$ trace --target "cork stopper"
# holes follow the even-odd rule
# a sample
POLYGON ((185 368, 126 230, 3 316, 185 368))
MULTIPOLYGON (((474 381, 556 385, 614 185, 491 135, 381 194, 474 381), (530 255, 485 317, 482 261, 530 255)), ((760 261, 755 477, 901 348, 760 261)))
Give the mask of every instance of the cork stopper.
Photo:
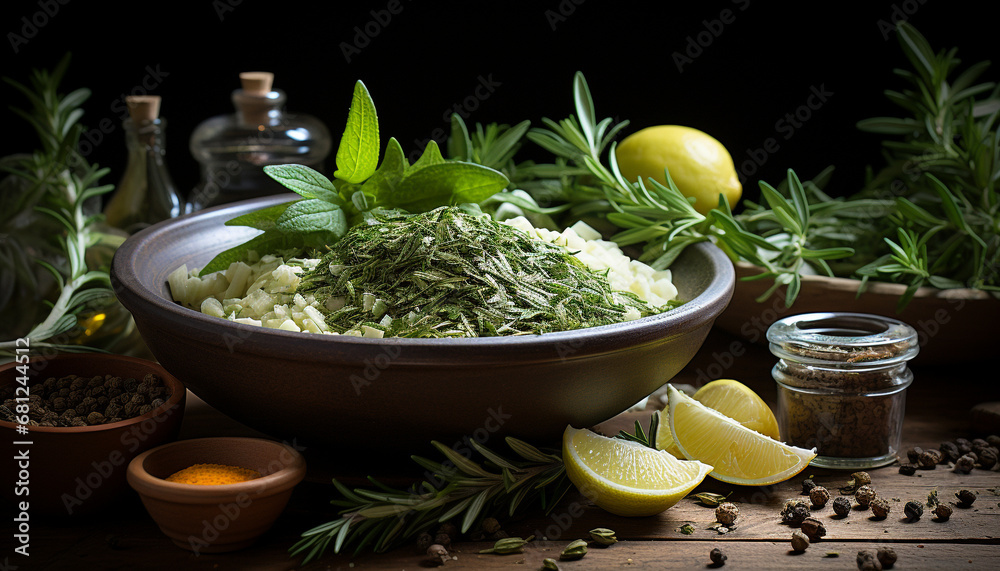
POLYGON ((239 74, 243 90, 246 94, 263 96, 271 92, 273 81, 273 73, 269 72, 243 72, 239 74))
POLYGON ((136 122, 149 121, 155 120, 159 114, 161 100, 161 96, 151 95, 145 96, 126 96, 125 101, 131 119, 136 122))

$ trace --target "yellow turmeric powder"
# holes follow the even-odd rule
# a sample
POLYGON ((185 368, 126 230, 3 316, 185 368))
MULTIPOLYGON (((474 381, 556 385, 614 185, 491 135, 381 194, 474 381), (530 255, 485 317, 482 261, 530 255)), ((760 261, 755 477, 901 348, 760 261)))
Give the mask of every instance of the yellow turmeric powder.
POLYGON ((166 481, 178 483, 201 485, 220 485, 238 483, 258 478, 262 475, 255 470, 240 467, 217 464, 196 464, 179 471, 167 477, 166 481))

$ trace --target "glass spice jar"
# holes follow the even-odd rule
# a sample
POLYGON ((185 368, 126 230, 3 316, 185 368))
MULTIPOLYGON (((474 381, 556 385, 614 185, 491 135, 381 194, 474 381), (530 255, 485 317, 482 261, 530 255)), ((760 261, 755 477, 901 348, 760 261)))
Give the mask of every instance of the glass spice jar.
POLYGON ((778 419, 781 436, 790 445, 806 448, 816 448, 817 456, 810 464, 817 467, 841 469, 863 469, 886 465, 895 461, 900 444, 905 405, 905 391, 914 378, 907 364, 919 351, 917 333, 913 327, 892 318, 858 313, 830 312, 794 315, 774 322, 766 332, 771 352, 779 359, 771 372, 777 384, 778 419))

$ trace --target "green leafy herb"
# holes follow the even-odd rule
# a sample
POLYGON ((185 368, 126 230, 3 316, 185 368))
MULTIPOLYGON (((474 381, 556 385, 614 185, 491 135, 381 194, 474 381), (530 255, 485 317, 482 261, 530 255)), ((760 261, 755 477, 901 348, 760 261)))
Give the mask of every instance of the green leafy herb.
POLYGON ((325 254, 317 269, 306 276, 298 290, 328 301, 327 323, 332 330, 343 333, 370 327, 397 337, 461 337, 532 334, 575 329, 624 321, 629 313, 642 316, 652 314, 654 309, 630 292, 614 292, 604 273, 589 269, 562 246, 528 237, 524 232, 476 212, 475 208, 442 207, 421 214, 375 213, 367 225, 354 228, 325 254))
MULTIPOLYGON (((89 90, 80 88, 63 95, 57 90, 69 62, 68 55, 51 72, 35 70, 29 87, 5 77, 6 82, 26 96, 33 106, 30 111, 15 109, 15 113, 33 124, 43 147, 35 153, 5 157, 0 163, 0 170, 10 175, 4 182, 6 192, 16 197, 17 205, 5 212, 16 216, 4 220, 0 231, 0 266, 3 270, 0 280, 0 299, 6 307, 16 285, 10 280, 17 276, 36 286, 40 283, 28 261, 39 254, 27 255, 31 251, 50 253, 50 261, 39 257, 34 262, 52 274, 58 293, 46 315, 22 336, 29 338, 32 348, 50 347, 63 351, 95 350, 87 346, 54 342, 58 337, 70 333, 77 325, 79 314, 95 304, 106 304, 113 299, 107 268, 89 268, 86 255, 89 248, 101 242, 118 245, 122 238, 109 236, 96 229, 101 216, 93 214, 87 203, 112 190, 113 186, 97 184, 110 171, 89 163, 76 149, 83 129, 79 122, 83 112, 80 106, 90 95, 89 90), (36 236, 39 242, 25 242, 27 236, 36 236), (58 248, 47 242, 54 234, 58 248), (41 233, 47 230, 52 232, 47 237, 41 233)), ((15 340, 0 342, 0 355, 12 356, 18 344, 15 340)), ((22 307, 16 307, 17 312, 26 313, 22 307)))
POLYGON ((350 489, 335 480, 334 484, 342 498, 330 502, 343 508, 339 518, 302 533, 301 539, 290 549, 291 555, 305 554, 304 564, 316 559, 330 548, 336 553, 353 544, 356 553, 368 547, 377 552, 386 551, 441 523, 456 519, 463 534, 491 513, 505 513, 510 517, 533 502, 548 513, 572 486, 566 475, 561 457, 558 453, 544 451, 512 437, 506 437, 506 443, 517 456, 515 460, 508 459, 472 440, 470 444, 483 459, 481 464, 437 442, 432 443, 445 458, 443 463, 416 456, 412 459, 428 472, 428 479, 405 490, 394 489, 372 480, 378 489, 350 489))
POLYGON ((639 421, 635 421, 634 430, 634 434, 629 433, 622 429, 616 437, 623 439, 637 442, 650 448, 657 449, 656 442, 656 437, 660 420, 660 412, 658 411, 652 414, 649 419, 648 430, 644 431, 639 421))
POLYGON ((398 141, 390 137, 382 162, 379 166, 379 127, 374 104, 364 84, 357 81, 345 129, 336 155, 337 167, 332 181, 318 171, 302 165, 270 165, 263 167, 266 174, 303 198, 228 220, 227 225, 252 227, 262 232, 246 242, 219 254, 200 271, 202 275, 225 269, 234 261, 247 261, 253 252, 259 254, 320 248, 337 242, 352 227, 365 223, 374 214, 381 211, 398 210, 417 213, 443 206, 482 202, 508 185, 509 180, 503 173, 485 166, 465 161, 444 159, 436 143, 430 141, 417 161, 409 164, 398 141))

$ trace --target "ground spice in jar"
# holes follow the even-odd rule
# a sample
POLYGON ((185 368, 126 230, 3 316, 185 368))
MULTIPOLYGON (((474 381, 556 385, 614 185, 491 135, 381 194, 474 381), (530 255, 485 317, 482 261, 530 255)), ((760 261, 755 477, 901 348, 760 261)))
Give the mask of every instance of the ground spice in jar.
POLYGON ((767 335, 772 353, 780 359, 771 372, 778 385, 778 416, 780 432, 789 444, 805 448, 816 448, 817 456, 811 464, 831 468, 866 468, 886 465, 895 461, 899 449, 905 403, 905 391, 913 379, 907 363, 918 351, 916 330, 903 322, 881 316, 847 313, 815 313, 792 316, 777 321, 770 326, 767 335))
POLYGON ((177 483, 200 485, 220 485, 244 482, 262 477, 258 471, 241 467, 217 464, 207 464, 203 463, 190 466, 179 471, 167 477, 166 481, 177 483))

